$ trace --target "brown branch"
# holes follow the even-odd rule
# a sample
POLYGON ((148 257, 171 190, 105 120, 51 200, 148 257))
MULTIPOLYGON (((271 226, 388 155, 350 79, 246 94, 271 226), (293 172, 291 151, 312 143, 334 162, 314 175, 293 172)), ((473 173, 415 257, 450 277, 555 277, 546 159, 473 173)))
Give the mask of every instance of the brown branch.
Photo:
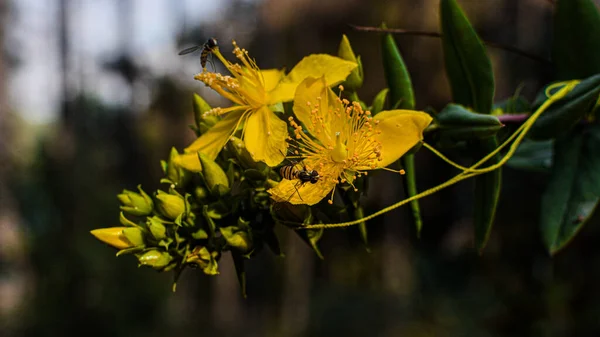
MULTIPOLYGON (((396 34, 407 35, 422 36, 439 38, 443 37, 441 33, 426 31, 421 31, 400 29, 396 29, 373 27, 363 26, 349 25, 354 29, 358 31, 369 32, 379 32, 396 34)), ((536 61, 545 64, 550 64, 551 62, 547 59, 543 57, 524 51, 512 46, 497 43, 486 41, 481 41, 486 45, 493 48, 502 49, 519 55, 536 61)))

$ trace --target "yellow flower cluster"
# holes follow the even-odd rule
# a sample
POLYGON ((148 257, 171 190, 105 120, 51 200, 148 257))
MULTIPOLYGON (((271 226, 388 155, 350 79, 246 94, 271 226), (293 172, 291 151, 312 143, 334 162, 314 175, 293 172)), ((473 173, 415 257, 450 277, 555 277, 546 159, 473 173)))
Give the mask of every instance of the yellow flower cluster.
POLYGON ((218 123, 198 138, 177 157, 175 163, 191 171, 202 171, 202 166, 198 158, 199 151, 213 160, 240 127, 242 127, 242 139, 253 160, 264 162, 271 167, 279 165, 285 158, 291 144, 295 159, 299 159, 298 169, 304 172, 315 171, 315 180, 311 185, 297 179, 284 179, 269 192, 275 201, 288 201, 293 204, 315 204, 332 192, 338 183, 352 183, 354 179, 370 170, 384 168, 398 159, 421 140, 423 131, 432 120, 428 114, 419 111, 403 110, 383 111, 373 117, 369 111, 364 111, 358 102, 350 102, 337 96, 330 87, 341 82, 357 67, 356 63, 325 54, 311 55, 304 58, 287 74, 279 70, 261 70, 245 49, 239 47, 233 41, 233 53, 240 63, 232 63, 225 59, 216 46, 211 51, 223 64, 231 75, 204 71, 194 77, 233 103, 230 107, 212 109, 206 113, 223 117, 218 123), (294 104, 293 110, 298 122, 293 117, 288 120, 294 130, 293 138, 289 136, 287 123, 279 117, 276 105, 293 100, 294 104))

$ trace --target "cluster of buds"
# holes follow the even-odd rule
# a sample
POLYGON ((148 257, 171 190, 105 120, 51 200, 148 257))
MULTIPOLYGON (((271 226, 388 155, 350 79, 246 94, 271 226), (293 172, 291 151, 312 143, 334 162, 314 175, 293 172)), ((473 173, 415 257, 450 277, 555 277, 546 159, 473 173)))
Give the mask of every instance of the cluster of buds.
MULTIPOLYGON (((160 182, 166 185, 167 189, 155 191, 152 197, 139 186, 137 191, 124 190, 118 197, 121 204, 120 222, 122 226, 97 229, 91 232, 96 238, 117 249, 117 256, 128 254, 135 255, 140 266, 147 266, 162 272, 174 270, 176 277, 187 267, 198 268, 208 275, 218 275, 218 261, 225 252, 232 254, 241 284, 245 284, 243 270, 244 260, 255 256, 266 243, 277 256, 281 254, 278 241, 273 231, 275 222, 271 216, 271 201, 267 191, 280 179, 277 173, 265 165, 254 161, 239 138, 233 136, 217 159, 213 160, 201 153, 197 154, 203 170, 198 173, 191 172, 179 166, 175 160, 178 153, 174 148, 168 161, 162 161, 164 176, 160 182)), ((198 134, 210 128, 212 120, 203 115, 202 110, 211 109, 198 95, 194 97, 194 106, 197 118, 195 130, 198 134)))

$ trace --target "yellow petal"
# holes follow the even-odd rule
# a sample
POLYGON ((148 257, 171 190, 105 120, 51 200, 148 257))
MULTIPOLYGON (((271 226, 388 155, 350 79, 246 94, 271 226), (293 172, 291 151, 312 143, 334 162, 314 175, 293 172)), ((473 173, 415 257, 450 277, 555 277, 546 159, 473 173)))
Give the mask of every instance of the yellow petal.
POLYGON ((187 169, 194 171, 199 171, 201 167, 197 156, 197 152, 200 151, 213 160, 217 157, 218 154, 225 145, 230 137, 235 131, 241 121, 244 111, 240 110, 236 110, 227 114, 227 116, 209 129, 209 130, 198 138, 189 146, 183 151, 187 154, 193 154, 195 159, 189 156, 178 159, 178 164, 187 169))
POLYGON ((270 69, 266 70, 262 70, 260 71, 263 78, 264 82, 265 91, 268 92, 272 91, 279 83, 282 79, 284 76, 284 72, 283 70, 273 69, 270 69))
POLYGON ((382 132, 377 136, 382 145, 382 150, 383 160, 378 163, 378 167, 384 167, 389 165, 397 160, 419 142, 423 139, 423 130, 431 123, 432 119, 427 113, 419 111, 407 110, 393 110, 389 111, 383 111, 377 114, 374 119, 379 121, 377 128, 382 132))
POLYGON ((302 184, 297 180, 291 180, 283 179, 277 186, 268 190, 268 193, 271 194, 272 199, 276 202, 289 202, 296 205, 300 204, 313 205, 319 202, 326 197, 332 190, 336 184, 334 179, 319 180, 317 183, 313 184, 309 182, 302 184))
POLYGON ((299 121, 303 123, 310 133, 315 137, 325 146, 329 146, 335 144, 335 135, 337 131, 344 130, 341 125, 345 119, 337 117, 330 111, 343 111, 344 107, 335 94, 327 85, 324 76, 317 79, 310 77, 301 82, 295 93, 293 111, 299 121), (317 113, 319 119, 317 123, 313 124, 316 120, 313 111, 317 103, 320 109, 317 113), (308 102, 312 103, 309 106, 308 102))
POLYGON ((284 102, 292 100, 296 88, 302 81, 308 77, 319 78, 324 75, 327 87, 342 82, 349 75, 351 71, 357 67, 356 63, 344 60, 337 57, 325 54, 313 54, 302 59, 280 83, 273 91, 269 93, 269 104, 273 104, 279 102, 284 102))
POLYGON ((197 151, 193 153, 189 153, 179 154, 172 157, 172 162, 177 165, 189 171, 198 172, 203 171, 198 157, 197 151))
POLYGON ((287 144, 286 140, 288 136, 287 128, 287 124, 279 118, 276 114, 266 107, 262 107, 259 111, 254 112, 249 116, 245 126, 244 137, 245 146, 255 161, 262 161, 271 166, 275 166, 282 162, 287 149, 287 144))

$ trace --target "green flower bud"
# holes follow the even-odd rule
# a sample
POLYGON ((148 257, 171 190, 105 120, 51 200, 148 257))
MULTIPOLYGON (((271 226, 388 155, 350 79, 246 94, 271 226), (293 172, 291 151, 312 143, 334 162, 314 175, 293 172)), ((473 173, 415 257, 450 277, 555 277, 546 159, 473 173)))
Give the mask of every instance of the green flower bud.
POLYGON ((202 202, 206 200, 209 195, 208 191, 205 188, 201 187, 196 187, 194 190, 194 196, 198 202, 202 202))
POLYGON ((226 174, 220 166, 216 162, 212 160, 202 153, 198 152, 199 159, 202 167, 202 172, 206 185, 211 192, 216 195, 221 196, 229 192, 229 182, 226 174))
POLYGON ((218 265, 216 259, 218 256, 218 252, 209 252, 207 248, 203 247, 197 246, 192 252, 187 255, 186 259, 186 263, 198 265, 203 270, 205 274, 210 275, 215 275, 219 274, 218 269, 218 265))
POLYGON ((137 216, 145 216, 151 214, 153 209, 153 202, 151 198, 141 189, 141 185, 138 185, 138 189, 141 193, 138 193, 124 189, 122 193, 117 196, 122 205, 120 209, 132 215, 137 216))
POLYGON ((239 230, 237 227, 232 226, 228 227, 220 228, 221 233, 229 245, 241 251, 242 252, 246 252, 250 250, 252 246, 252 241, 250 236, 247 232, 239 230))
POLYGON ((257 162, 253 160, 250 154, 247 150, 244 142, 240 139, 236 137, 231 137, 229 142, 227 144, 227 149, 232 152, 238 161, 241 166, 246 169, 255 169, 261 171, 267 166, 264 162, 257 162))
POLYGON ((166 165, 166 169, 165 173, 169 181, 177 186, 183 186, 189 180, 190 176, 189 172, 176 163, 176 161, 179 155, 178 151, 174 148, 172 148, 170 153, 170 157, 168 162, 166 165))
POLYGON ((144 237, 143 233, 141 229, 136 227, 127 227, 129 228, 124 228, 122 232, 125 237, 132 245, 136 247, 145 245, 144 237))
POLYGON ((185 201, 181 195, 175 194, 169 194, 159 190, 157 192, 156 199, 157 208, 160 213, 167 218, 173 220, 180 216, 186 209, 185 205, 185 201))
POLYGON ((204 133, 219 121, 218 117, 213 115, 207 114, 211 109, 210 105, 200 96, 194 93, 193 100, 193 106, 196 125, 198 131, 202 134, 204 133))
POLYGON ((156 216, 152 217, 148 217, 147 220, 146 224, 152 235, 156 240, 162 240, 166 238, 166 227, 163 220, 156 216))
POLYGON ((99 240, 111 246, 120 250, 134 247, 135 245, 126 238, 123 234, 123 230, 129 227, 112 227, 110 228, 104 228, 92 230, 90 233, 99 240))
POLYGON ((362 86, 364 77, 360 56, 356 57, 353 51, 350 43, 346 35, 343 35, 342 39, 339 46, 338 52, 338 56, 342 59, 357 63, 358 67, 352 70, 352 71, 343 84, 348 90, 354 91, 358 89, 362 86))
POLYGON ((138 260, 140 265, 144 265, 149 266, 157 270, 160 270, 166 267, 174 259, 169 253, 156 250, 152 250, 148 251, 143 254, 138 255, 138 260))

